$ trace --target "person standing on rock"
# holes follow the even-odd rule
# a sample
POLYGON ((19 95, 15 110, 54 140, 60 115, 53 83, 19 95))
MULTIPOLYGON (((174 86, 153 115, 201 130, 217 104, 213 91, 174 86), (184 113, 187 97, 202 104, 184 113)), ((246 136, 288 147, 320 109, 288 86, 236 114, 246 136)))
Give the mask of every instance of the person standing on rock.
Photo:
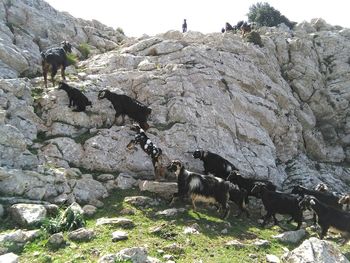
POLYGON ((185 18, 184 21, 182 25, 182 31, 183 33, 187 32, 187 23, 185 18))

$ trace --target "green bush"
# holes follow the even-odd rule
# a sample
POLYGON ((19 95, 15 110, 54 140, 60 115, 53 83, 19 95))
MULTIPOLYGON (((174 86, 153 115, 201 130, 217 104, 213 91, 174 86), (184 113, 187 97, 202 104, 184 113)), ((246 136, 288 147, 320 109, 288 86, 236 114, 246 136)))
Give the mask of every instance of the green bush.
POLYGON ((263 45, 260 34, 258 32, 254 31, 253 31, 249 33, 245 36, 245 37, 248 43, 249 42, 250 42, 256 45, 259 45, 259 47, 263 47, 263 45))
POLYGON ((78 50, 79 50, 82 56, 82 59, 87 59, 90 53, 90 48, 88 44, 87 43, 83 43, 78 46, 78 50))
POLYGON ((86 224, 85 220, 82 214, 76 212, 70 208, 69 208, 55 218, 49 219, 45 219, 41 222, 42 224, 41 228, 47 232, 47 233, 52 234, 64 231, 69 231, 77 229, 85 226, 86 224))
POLYGON ((267 3, 262 3, 260 2, 251 6, 249 9, 249 13, 247 14, 249 22, 254 22, 259 26, 266 26, 271 27, 276 26, 279 24, 283 23, 289 27, 291 30, 296 23, 292 22, 278 11, 267 3))
POLYGON ((76 65, 78 61, 77 56, 75 54, 71 53, 68 53, 66 54, 67 56, 68 65, 76 65))
POLYGON ((115 30, 118 31, 120 34, 125 35, 123 29, 119 27, 115 30))

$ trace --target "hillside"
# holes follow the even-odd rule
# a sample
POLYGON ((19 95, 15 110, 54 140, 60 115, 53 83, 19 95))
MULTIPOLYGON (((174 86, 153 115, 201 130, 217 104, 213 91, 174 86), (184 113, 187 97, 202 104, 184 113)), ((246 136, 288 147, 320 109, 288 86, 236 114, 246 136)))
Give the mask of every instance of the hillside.
MULTIPOLYGON (((69 204, 75 201, 82 205, 88 204, 101 207, 106 197, 120 190, 120 180, 124 178, 154 179, 151 160, 141 149, 127 150, 126 146, 135 134, 130 129, 133 120, 127 119, 125 126, 119 126, 111 102, 97 99, 98 92, 104 89, 128 95, 150 106, 152 110, 147 134, 169 159, 181 159, 189 170, 202 171, 202 162, 193 159, 192 152, 198 148, 218 153, 239 168, 242 174, 271 180, 284 192, 297 183, 312 188, 319 182, 325 182, 332 191, 350 193, 350 29, 330 25, 321 19, 297 24, 292 31, 282 25, 276 28, 258 28, 264 47, 250 43, 237 32, 203 34, 191 31, 184 34, 177 31, 170 31, 154 36, 145 35, 139 38, 128 38, 119 32, 96 21, 85 21, 57 11, 43 1, 0 0, 0 38, 0 193, 2 197, 16 196, 26 199, 46 201, 56 204, 69 204), (66 69, 67 82, 74 87, 80 88, 93 104, 84 112, 72 112, 67 95, 50 84, 46 91, 42 81, 40 51, 67 39, 73 46, 73 52, 80 58, 79 46, 86 44, 90 50, 90 57, 66 69)), ((61 80, 58 73, 55 80, 61 80)))

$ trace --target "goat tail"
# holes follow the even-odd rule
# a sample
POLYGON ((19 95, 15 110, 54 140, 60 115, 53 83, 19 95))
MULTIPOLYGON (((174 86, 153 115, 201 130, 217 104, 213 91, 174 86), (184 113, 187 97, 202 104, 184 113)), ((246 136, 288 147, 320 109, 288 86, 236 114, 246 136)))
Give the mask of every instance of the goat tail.
POLYGON ((40 54, 41 54, 42 59, 45 59, 45 52, 41 52, 40 54))
POLYGON ((151 114, 152 110, 150 107, 147 107, 147 114, 151 114))
POLYGON ((88 106, 92 106, 92 102, 88 100, 87 105, 88 106))

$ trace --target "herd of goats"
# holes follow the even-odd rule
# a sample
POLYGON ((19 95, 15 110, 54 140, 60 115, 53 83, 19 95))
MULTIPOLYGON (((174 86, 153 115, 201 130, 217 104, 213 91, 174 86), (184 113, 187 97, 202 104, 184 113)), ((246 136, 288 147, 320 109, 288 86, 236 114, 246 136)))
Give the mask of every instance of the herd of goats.
MULTIPOLYGON (((215 204, 219 211, 223 210, 223 219, 227 218, 230 212, 229 201, 235 202, 239 209, 238 217, 243 211, 249 218, 249 213, 246 207, 249 201, 248 197, 253 196, 261 199, 267 213, 264 217, 262 225, 264 226, 272 216, 275 224, 278 224, 275 213, 291 216, 290 223, 293 219, 297 224, 297 229, 300 229, 302 222, 304 209, 312 210, 314 215, 314 224, 318 223, 321 228, 320 239, 324 237, 331 226, 341 232, 346 243, 350 237, 350 212, 348 212, 350 203, 350 194, 340 194, 329 191, 325 184, 318 185, 316 189, 309 189, 297 184, 290 193, 276 191, 276 186, 267 180, 261 180, 243 177, 234 165, 222 157, 209 151, 197 150, 193 152, 193 157, 202 161, 204 166, 204 174, 189 171, 185 168, 183 162, 176 160, 166 163, 164 162, 162 150, 153 143, 146 134, 148 127, 147 119, 153 109, 126 95, 117 94, 105 89, 98 93, 98 100, 106 98, 111 102, 116 112, 115 117, 122 116, 124 122, 125 115, 137 122, 130 128, 137 133, 127 146, 128 150, 138 145, 151 157, 156 180, 165 180, 166 172, 175 175, 179 191, 172 197, 172 202, 179 198, 190 197, 194 209, 196 209, 196 202, 200 201, 215 204)), ((65 40, 60 47, 55 47, 42 52, 42 66, 45 84, 47 89, 47 73, 51 70, 51 79, 54 87, 54 77, 60 67, 62 79, 65 80, 64 70, 67 65, 67 53, 71 51, 72 45, 65 40)), ((70 86, 64 82, 60 82, 58 88, 66 91, 69 99, 69 107, 76 107, 73 111, 83 111, 92 104, 85 95, 78 89, 70 86)))

